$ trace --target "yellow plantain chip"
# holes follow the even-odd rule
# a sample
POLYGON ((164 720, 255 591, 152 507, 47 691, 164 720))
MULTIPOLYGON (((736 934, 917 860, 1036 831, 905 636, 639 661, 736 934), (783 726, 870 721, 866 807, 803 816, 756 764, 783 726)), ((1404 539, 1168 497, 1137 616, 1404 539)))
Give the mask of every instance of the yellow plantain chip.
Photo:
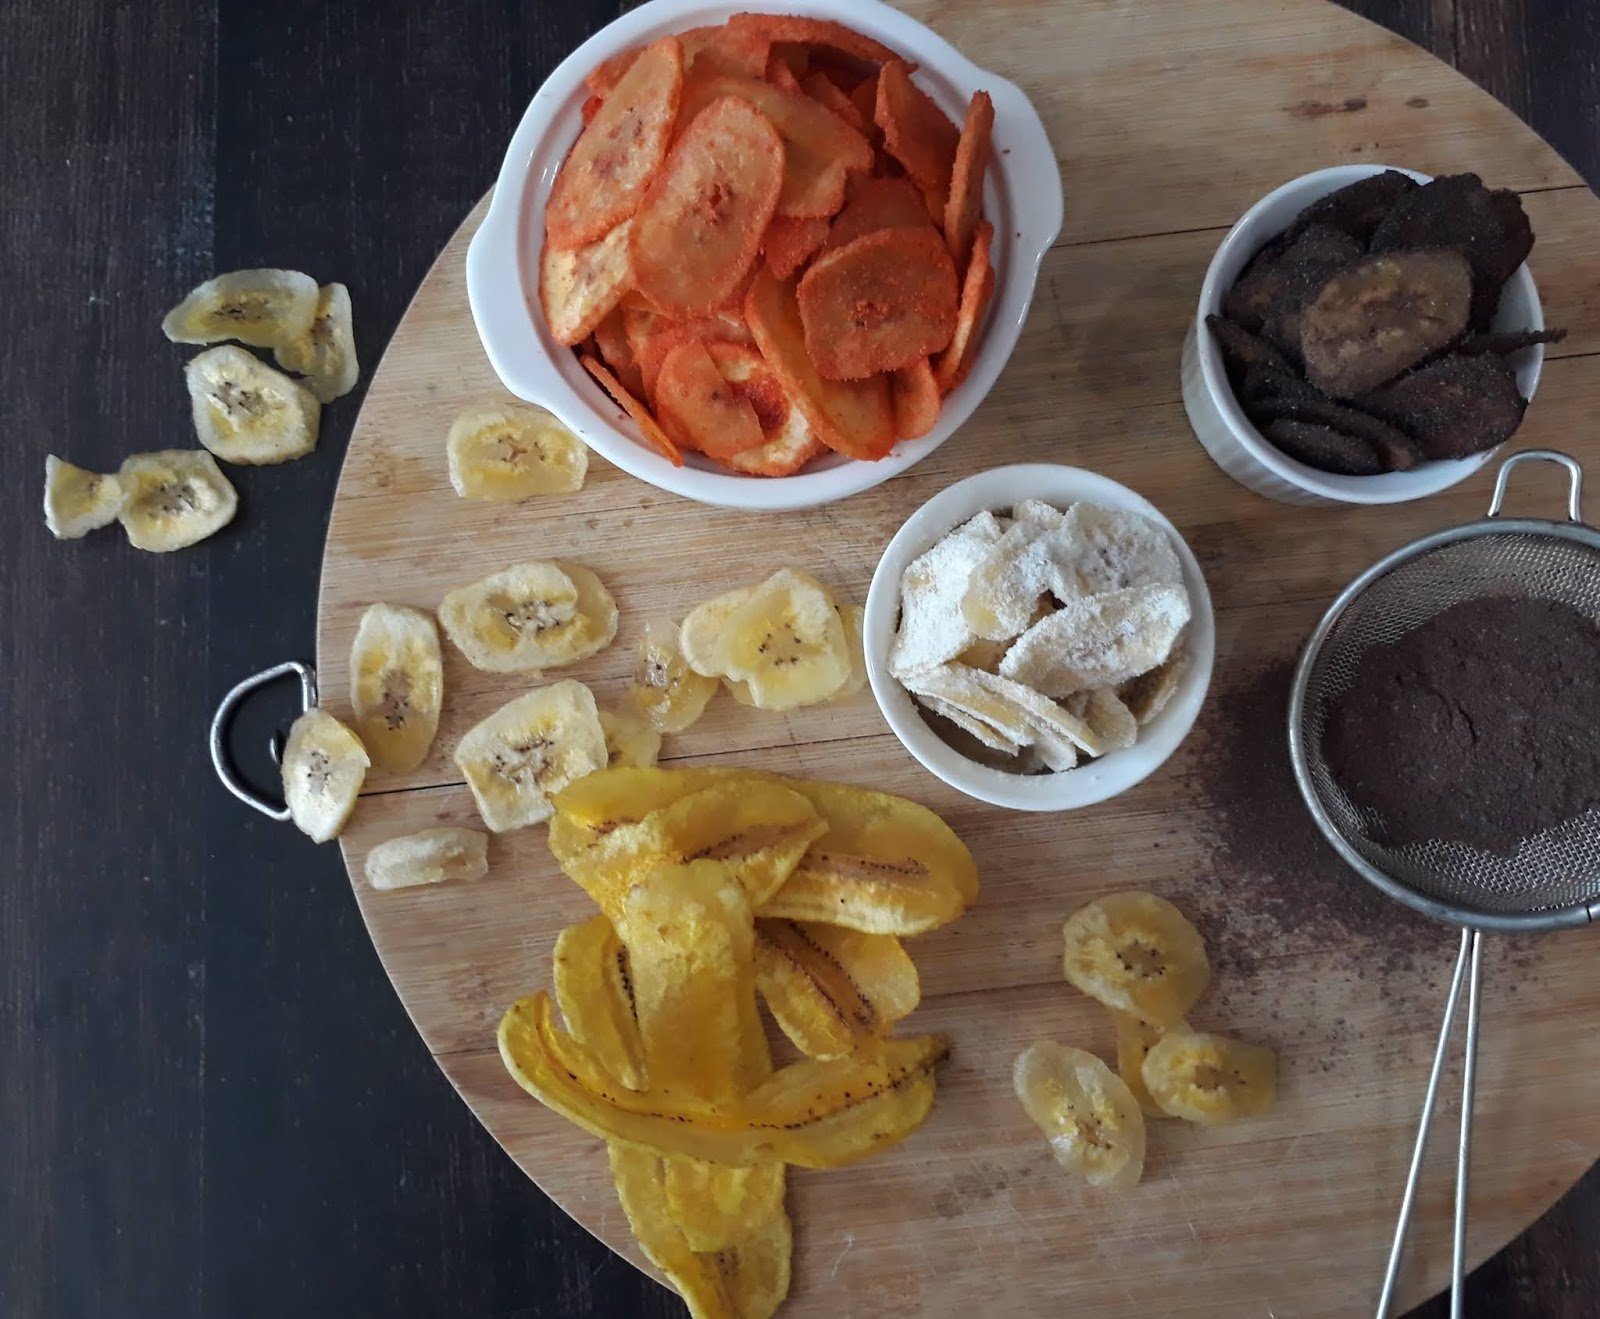
POLYGON ((515 1081, 534 1097, 597 1137, 667 1154, 682 1154, 710 1161, 746 1165, 777 1159, 803 1167, 841 1167, 899 1142, 918 1128, 930 1112, 935 1092, 934 1066, 947 1054, 947 1043, 938 1035, 887 1040, 871 1055, 829 1061, 807 1060, 786 1066, 742 1099, 711 1107, 700 1101, 651 1090, 633 1093, 611 1081, 593 1053, 554 1027, 551 999, 542 993, 517 1001, 502 1018, 497 1034, 502 1060, 515 1081))
POLYGON ((1141 1109, 1126 1083, 1093 1054, 1046 1040, 1032 1045, 1014 1060, 1013 1087, 1026 1112, 1047 1138, 1060 1166, 1082 1177, 1092 1186, 1121 1190, 1135 1186, 1142 1174, 1146 1148, 1146 1133, 1141 1109))
POLYGON ((537 688, 510 701, 469 730, 458 743, 453 758, 467 782, 483 820, 493 832, 506 832, 544 821, 551 816, 550 797, 575 780, 604 767, 608 755, 592 691, 572 679, 537 688))
POLYGON ((1147 1088, 1163 1112, 1201 1124, 1217 1124, 1264 1113, 1272 1107, 1276 1096, 1276 1057, 1271 1049, 1216 1035, 1176 1029, 1165 1034, 1147 1053, 1140 1070, 1147 1088))
POLYGON ((694 1252, 718 1252, 761 1233, 762 1225, 782 1213, 786 1182, 786 1166, 777 1160, 742 1167, 678 1156, 664 1159, 664 1186, 668 1209, 694 1252))
POLYGON ((609 918, 602 914, 563 930, 557 938, 554 954, 553 988, 570 1035, 593 1052, 608 1074, 630 1090, 643 1090, 648 1082, 645 1056, 634 1001, 628 955, 609 918))
POLYGON ((1171 902, 1145 892, 1114 893, 1080 908, 1064 925, 1064 975, 1075 988, 1111 1008, 1129 1012, 1154 1025, 1173 1026, 1180 1022, 1208 985, 1211 972, 1202 936, 1171 902))
POLYGON ((446 594, 438 608, 438 620, 452 642, 476 668, 492 672, 530 672, 575 663, 605 648, 615 636, 619 616, 613 597, 596 574, 587 568, 568 562, 522 562, 446 594))
POLYGON ((552 414, 542 408, 526 404, 496 404, 469 409, 458 416, 452 424, 445 443, 451 485, 461 497, 492 503, 508 503, 548 494, 572 493, 581 489, 587 474, 588 448, 552 414))
POLYGON ((804 1053, 813 1058, 841 1057, 871 1045, 914 1009, 920 1000, 920 984, 916 966, 896 936, 864 933, 833 925, 765 919, 758 921, 755 951, 756 983, 769 1010, 790 1040, 804 1053))

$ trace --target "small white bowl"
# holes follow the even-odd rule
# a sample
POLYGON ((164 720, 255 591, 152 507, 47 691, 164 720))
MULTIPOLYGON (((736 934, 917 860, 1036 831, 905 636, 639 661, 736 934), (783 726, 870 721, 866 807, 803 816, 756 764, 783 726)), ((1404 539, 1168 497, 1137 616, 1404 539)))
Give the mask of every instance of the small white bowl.
MULTIPOLYGON (((1411 470, 1362 478, 1326 473, 1294 460, 1266 440, 1243 412, 1230 385, 1218 344, 1204 323, 1208 314, 1221 314, 1223 298, 1256 250, 1285 230, 1305 206, 1357 180, 1392 169, 1425 183, 1432 176, 1393 166, 1374 164, 1341 166, 1310 172, 1279 187, 1246 211, 1221 242, 1206 272, 1196 316, 1185 336, 1181 372, 1183 399, 1193 432, 1220 468, 1240 484, 1275 501, 1307 505, 1372 505, 1405 502, 1441 492, 1472 475, 1493 457, 1493 449, 1458 460, 1426 462, 1411 470)), ((1526 263, 1506 283, 1492 327, 1496 331, 1543 330, 1544 323, 1539 296, 1526 263)), ((1532 400, 1542 368, 1545 350, 1541 344, 1518 355, 1517 383, 1523 397, 1532 400)))
POLYGON ((1195 556, 1169 521, 1143 497, 1104 476, 1061 465, 1029 464, 990 469, 948 487, 921 506, 891 539, 874 573, 865 605, 864 644, 870 683, 881 712, 902 744, 930 773, 969 796, 991 804, 1026 811, 1064 811, 1096 804, 1126 791, 1159 768, 1187 736, 1204 701, 1214 667, 1215 621, 1209 592, 1195 556), (1193 613, 1185 642, 1191 663, 1169 705, 1141 731, 1134 747, 1112 752, 1068 772, 1017 776, 970 760, 950 747, 922 717, 914 701, 889 670, 888 656, 898 623, 901 577, 907 565, 955 528, 982 511, 1008 509, 1025 498, 1035 498, 1062 508, 1079 501, 1141 514, 1166 529, 1180 558, 1193 613))
POLYGON ((704 503, 748 509, 788 509, 824 504, 869 489, 905 470, 937 448, 965 422, 993 386, 1017 342, 1031 302, 1040 263, 1062 227, 1063 203, 1056 156, 1037 113, 1019 87, 975 65, 928 28, 878 0, 780 0, 776 3, 706 3, 702 0, 650 0, 602 29, 562 63, 533 97, 507 150, 489 211, 469 247, 466 266, 469 301, 479 334, 494 370, 511 393, 549 409, 607 460, 657 487, 704 503), (679 468, 655 452, 581 367, 573 353, 550 337, 539 310, 538 275, 544 209, 556 172, 580 130, 585 75, 601 61, 635 45, 752 10, 835 19, 889 46, 920 66, 914 80, 960 123, 972 92, 987 89, 994 103, 993 154, 985 188, 985 214, 994 224, 995 291, 969 378, 947 397, 935 428, 923 438, 899 443, 891 455, 875 463, 830 455, 791 477, 765 478, 731 473, 692 453, 679 468))

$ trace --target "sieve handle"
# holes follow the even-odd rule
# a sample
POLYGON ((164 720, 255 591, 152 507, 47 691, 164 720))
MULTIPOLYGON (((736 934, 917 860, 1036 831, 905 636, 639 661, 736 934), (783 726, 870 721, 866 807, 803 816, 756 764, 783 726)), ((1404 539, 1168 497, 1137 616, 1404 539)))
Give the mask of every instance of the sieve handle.
POLYGON ((1583 482, 1583 470, 1579 463, 1569 455, 1550 449, 1530 449, 1511 455, 1500 466, 1487 516, 1493 519, 1501 515, 1508 490, 1510 476, 1514 467, 1528 461, 1547 461, 1563 467, 1568 472, 1569 482, 1567 517, 1570 522, 1582 524, 1581 509, 1583 482))
MULTIPOLYGON (((238 774, 228 749, 228 736, 235 712, 244 699, 260 688, 287 676, 294 675, 300 684, 302 713, 317 705, 318 694, 315 670, 307 664, 297 661, 288 661, 259 672, 235 685, 222 699, 213 717, 209 732, 209 750, 214 770, 225 788, 239 800, 272 819, 281 822, 291 819, 288 805, 279 805, 258 795, 238 774)), ((275 765, 281 760, 281 750, 275 737, 270 754, 275 765)))

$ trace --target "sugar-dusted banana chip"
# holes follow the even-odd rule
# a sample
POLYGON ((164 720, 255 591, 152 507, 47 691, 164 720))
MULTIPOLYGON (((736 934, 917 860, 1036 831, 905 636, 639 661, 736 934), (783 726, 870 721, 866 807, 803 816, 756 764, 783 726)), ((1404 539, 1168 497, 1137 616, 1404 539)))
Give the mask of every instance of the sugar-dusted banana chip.
POLYGON ((1072 600, 1031 627, 1014 642, 1001 665, 1001 675, 1051 697, 1064 697, 1080 690, 1098 687, 1115 687, 1164 663, 1190 618, 1190 599, 1182 586, 1142 586, 1072 600))
POLYGON ((374 603, 363 612, 353 643, 350 664, 350 697, 356 729, 376 765, 393 773, 408 773, 421 765, 433 743, 443 702, 443 666, 436 626, 431 616, 413 608, 374 603))
POLYGON ((298 717, 290 727, 281 763, 284 797, 294 823, 316 843, 325 843, 339 834, 353 809, 371 761, 355 732, 321 709, 315 707, 298 717))
POLYGON ((561 930, 554 949, 553 986, 558 1005, 571 1035, 594 1054, 609 1076, 632 1091, 647 1087, 647 1069, 635 1004, 628 953, 608 917, 602 913, 582 923, 561 930))
POLYGON ((320 287, 310 330, 301 337, 275 347, 274 358, 281 368, 307 378, 307 386, 321 403, 326 404, 349 393, 359 380, 359 364, 354 343, 351 299, 345 284, 334 282, 320 287))
MULTIPOLYGON (((1159 1041, 1169 1028, 1153 1025, 1131 1013, 1115 1009, 1109 1009, 1116 1035, 1117 1071, 1146 1116, 1165 1116, 1165 1112, 1154 1099, 1144 1081, 1142 1070, 1143 1063, 1151 1048, 1159 1041)), ((1189 1029, 1187 1023, 1181 1020, 1169 1029, 1184 1031, 1189 1029)))
POLYGON ((787 710, 827 700, 838 692, 851 677, 850 656, 842 621, 831 597, 816 580, 798 569, 781 569, 756 588, 752 596, 726 619, 715 650, 715 661, 722 676, 748 683, 755 705, 767 710, 787 710))
POLYGON ((903 679, 906 689, 919 698, 936 697, 989 724, 1008 738, 1024 746, 1039 741, 1041 736, 1068 742, 1091 755, 1102 755, 1104 747, 1087 723, 1039 692, 1003 676, 951 663, 903 679))
POLYGON ((1150 1094, 1165 1113, 1201 1124, 1217 1124, 1266 1113, 1276 1100, 1276 1056, 1269 1048, 1215 1035, 1174 1028, 1150 1048, 1140 1070, 1150 1094))
POLYGON ((966 710, 936 696, 918 695, 915 700, 929 711, 949 721, 978 740, 986 748, 1007 755, 1017 755, 1022 749, 1022 744, 987 722, 971 714, 966 710))
POLYGON ((222 274, 197 286, 163 318, 162 329, 169 341, 202 345, 232 340, 258 347, 273 347, 294 343, 309 333, 316 315, 319 295, 317 282, 301 272, 278 269, 245 269, 222 274))
POLYGON ((529 404, 497 404, 468 409, 452 423, 446 443, 450 481, 458 496, 491 503, 507 503, 547 494, 574 493, 582 488, 587 474, 588 447, 547 410, 529 404))
POLYGON ((1122 1191, 1136 1185, 1142 1174, 1147 1140, 1141 1108, 1126 1083, 1093 1054, 1049 1041, 1032 1044, 1015 1061, 1012 1086, 1027 1113, 1046 1136, 1060 1165, 1095 1186, 1122 1191))
POLYGON ((1131 1013, 1154 1025, 1173 1026, 1180 1022, 1202 994, 1210 980, 1211 970, 1202 936, 1172 903, 1146 892, 1121 892, 1106 896, 1083 907, 1069 918, 1064 927, 1064 974, 1075 988, 1109 1007, 1131 1013))
POLYGON ((604 734, 607 752, 607 768, 620 766, 639 768, 653 766, 658 758, 662 741, 660 732, 642 719, 631 714, 602 708, 598 713, 604 734))
POLYGON ((1066 710, 1087 725, 1103 749, 1102 753, 1134 746, 1138 733, 1138 724, 1136 718, 1115 692, 1107 687, 1071 694, 1061 704, 1066 710))
POLYGON ((439 606, 438 617, 449 639, 476 668, 496 672, 532 672, 577 662, 606 647, 616 635, 617 611, 613 597, 593 571, 575 564, 534 561, 513 566, 448 594, 439 606))
POLYGON ((1057 531, 1065 550, 1059 561, 1075 576, 1081 594, 1096 594, 1142 586, 1180 586, 1183 580, 1181 564, 1169 534, 1157 523, 1136 513, 1079 502, 1068 509, 1057 531))
POLYGON ((167 552, 190 546, 214 534, 231 521, 237 510, 237 494, 208 451, 169 450, 133 455, 124 460, 118 476, 125 496, 117 515, 132 546, 153 552, 167 552))
POLYGON ((742 587, 721 594, 691 610, 679 630, 679 647, 686 663, 696 673, 713 679, 722 676, 718 651, 720 642, 728 621, 754 594, 754 588, 742 587))
POLYGON ((592 693, 580 682, 565 680, 536 689, 507 703, 463 735, 453 756, 464 776, 484 821, 493 832, 505 832, 547 820, 553 811, 549 798, 576 779, 604 768, 607 758, 604 734, 592 693))
POLYGON ((312 452, 317 443, 321 404, 307 387, 230 343, 200 353, 184 367, 195 430, 202 444, 219 458, 236 464, 263 465, 291 461, 312 452))
POLYGON ((487 836, 478 830, 450 827, 440 827, 388 840, 372 848, 365 861, 364 872, 372 888, 385 891, 448 882, 468 882, 481 879, 488 873, 487 836))
POLYGON ((891 671, 899 678, 955 659, 980 638, 961 607, 971 574, 1003 537, 992 514, 985 514, 985 523, 976 519, 944 538, 908 564, 901 576, 901 602, 899 626, 888 656, 891 671))
POLYGON ((1119 698, 1133 715, 1138 725, 1142 727, 1153 721, 1166 707, 1176 693, 1189 667, 1190 659, 1180 642, 1164 663, 1122 685, 1118 690, 1119 698))
POLYGON ((809 1057, 840 1057, 873 1044, 916 1007, 920 1000, 920 982, 914 962, 896 936, 865 933, 830 924, 764 919, 758 921, 754 951, 757 985, 773 1017, 791 1041, 809 1057))
POLYGON ((680 647, 680 630, 670 619, 656 617, 645 620, 635 675, 626 697, 632 708, 661 732, 681 732, 698 720, 717 688, 716 678, 702 675, 691 668, 680 647))
POLYGON ((999 540, 992 544, 964 578, 959 603, 964 625, 971 637, 1003 641, 1020 635, 1035 617, 1041 600, 1061 581, 1062 572, 1052 553, 1054 546, 1051 529, 1030 518, 1018 518, 999 540))
POLYGON ((117 475, 93 473, 70 464, 51 454, 46 457, 44 509, 47 528, 57 539, 76 539, 117 519, 125 494, 121 479, 117 475))

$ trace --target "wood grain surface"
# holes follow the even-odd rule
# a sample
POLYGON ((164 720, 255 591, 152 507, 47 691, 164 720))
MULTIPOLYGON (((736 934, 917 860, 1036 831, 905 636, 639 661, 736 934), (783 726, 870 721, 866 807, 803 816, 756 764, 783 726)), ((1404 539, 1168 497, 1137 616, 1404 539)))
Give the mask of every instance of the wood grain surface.
MULTIPOLYGON (((437 253, 491 180, 511 124, 555 61, 618 12, 616 5, 346 4, 14 0, 0 9, 0 266, 4 445, 0 480, 0 706, 12 728, 0 771, 0 1312, 22 1316, 474 1315, 501 1319, 682 1313, 676 1301, 566 1218, 494 1147, 439 1074, 371 953, 337 856, 240 808, 218 790, 202 754, 209 707, 238 677, 285 655, 310 655, 324 523, 359 395, 327 410, 318 454, 281 470, 235 473, 245 507, 235 526, 202 547, 162 559, 133 552, 114 531, 65 547, 49 540, 36 510, 43 452, 110 467, 129 451, 191 442, 177 350, 155 330, 161 313, 192 282, 248 264, 292 264, 352 286, 363 353, 370 367, 437 253)), ((1591 181, 1600 180, 1600 16, 1583 0, 1363 0, 1361 11, 1446 57, 1532 123, 1591 181)), ((1600 1204, 1595 1173, 1473 1276, 1471 1313, 1526 1317, 1592 1315, 1600 1274, 1591 1226, 1600 1204)), ((1551 368, 1526 440, 1563 440, 1554 423, 1586 428, 1590 387, 1551 368)), ((1594 288, 1592 269, 1571 284, 1574 302, 1594 288)), ((1539 214, 1543 291, 1550 223, 1539 214)), ((257 747, 279 710, 245 731, 257 747)), ((1213 534, 1257 535, 1254 519, 1213 534)), ((1312 610, 1309 592, 1283 608, 1312 610)))

